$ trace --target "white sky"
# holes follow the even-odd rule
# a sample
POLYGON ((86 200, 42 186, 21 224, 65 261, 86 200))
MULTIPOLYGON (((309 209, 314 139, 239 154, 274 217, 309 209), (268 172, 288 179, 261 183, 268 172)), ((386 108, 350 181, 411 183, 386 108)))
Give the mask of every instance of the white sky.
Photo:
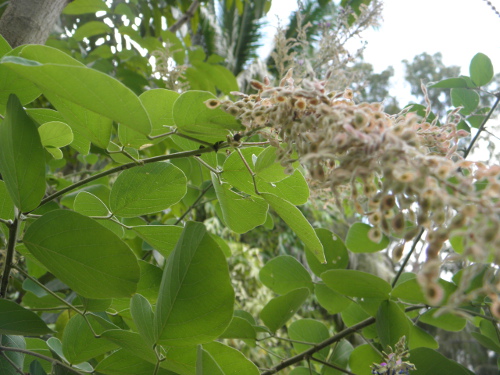
MULTIPOLYGON (((380 72, 390 65, 394 67, 396 71, 394 82, 399 98, 403 92, 409 93, 407 97, 401 98, 400 103, 404 105, 411 99, 409 86, 405 86, 403 81, 404 69, 401 61, 405 59, 411 61, 413 57, 423 52, 431 54, 438 52, 442 53, 444 64, 461 66, 463 75, 469 75, 468 70, 470 61, 477 52, 481 52, 489 56, 492 61, 496 73, 500 72, 500 19, 487 4, 484 0, 385 0, 384 5, 382 26, 377 30, 369 30, 364 33, 363 38, 368 44, 364 53, 365 60, 373 65, 376 72, 380 72)), ((275 24, 276 14, 286 23, 289 13, 296 8, 296 2, 292 0, 273 0, 269 16, 271 22, 275 24)), ((500 0, 491 0, 492 4, 500 11, 500 0)), ((273 26, 269 26, 272 34, 273 26)))

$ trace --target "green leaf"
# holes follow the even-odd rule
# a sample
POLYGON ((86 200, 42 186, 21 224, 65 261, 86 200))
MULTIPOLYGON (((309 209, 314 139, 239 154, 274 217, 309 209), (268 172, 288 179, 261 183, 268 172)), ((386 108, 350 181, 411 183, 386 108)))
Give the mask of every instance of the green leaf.
POLYGON ((155 364, 157 360, 153 347, 144 340, 140 334, 119 329, 112 329, 106 331, 101 334, 101 337, 121 347, 131 356, 140 358, 151 363, 155 364))
POLYGON ((155 365, 152 363, 144 360, 122 349, 117 351, 116 351, 111 354, 98 363, 95 369, 97 373, 108 375, 150 375, 157 371, 157 375, 175 375, 174 373, 162 368, 155 370, 155 365))
POLYGON ((155 343, 154 324, 154 314, 151 305, 146 298, 139 294, 135 294, 131 300, 130 311, 134 322, 136 326, 139 333, 148 344, 152 345, 155 343))
POLYGON ((429 85, 427 85, 431 88, 445 88, 449 89, 454 88, 467 88, 468 86, 466 81, 462 78, 448 78, 450 79, 445 79, 438 82, 434 82, 429 85))
POLYGON ((205 375, 206 374, 217 374, 217 372, 207 370, 214 368, 220 371, 219 374, 226 375, 238 374, 251 375, 259 375, 259 371, 257 367, 243 355, 240 351, 218 342, 213 342, 208 344, 204 344, 201 349, 202 353, 202 359, 200 364, 197 360, 197 374, 205 375), (205 360, 207 360, 208 364, 204 364, 205 360), (200 373, 199 370, 203 370, 200 373))
POLYGON ((402 336, 408 337, 409 333, 409 323, 405 313, 395 302, 386 300, 381 303, 378 309, 377 315, 376 326, 379 338, 383 348, 387 348, 387 346, 394 348, 396 343, 400 340, 402 336))
POLYGON ((215 360, 207 351, 203 350, 201 344, 198 348, 198 351, 196 367, 196 375, 210 374, 219 375, 224 375, 224 373, 220 366, 219 366, 215 360))
POLYGON ((76 292, 87 298, 109 298, 130 296, 135 292, 139 278, 139 269, 136 258, 128 246, 113 233, 96 222, 92 219, 72 211, 62 210, 55 210, 47 213, 33 223, 28 229, 24 237, 24 242, 33 256, 58 278, 69 286, 76 292))
POLYGON ((95 13, 99 11, 108 11, 109 9, 106 4, 104 0, 74 0, 65 7, 63 11, 63 14, 73 15, 77 15, 89 13, 95 13))
POLYGON ((2 180, 0 180, 0 218, 6 220, 14 220, 15 216, 15 207, 13 202, 7 190, 6 183, 2 180))
POLYGON ((237 233, 245 233, 259 225, 263 225, 267 218, 268 204, 263 200, 258 198, 254 198, 250 196, 245 197, 231 190, 228 184, 220 184, 216 175, 212 172, 212 181, 221 209, 224 222, 231 230, 237 233))
POLYGON ((71 128, 74 134, 74 140, 72 144, 77 150, 82 147, 86 148, 84 140, 89 141, 101 148, 106 149, 110 141, 112 129, 112 121, 109 119, 65 99, 61 96, 51 93, 46 92, 45 95, 51 103, 60 113, 71 128), (77 142, 79 146, 75 147, 77 142))
MULTIPOLYGON (((96 196, 86 191, 79 191, 74 201, 73 208, 76 212, 80 213, 86 216, 93 216, 108 217, 110 213, 106 205, 96 196)), ((110 230, 114 233, 121 238, 124 236, 124 230, 122 226, 110 220, 98 219, 100 220, 96 220, 97 223, 110 230)))
POLYGON ((0 35, 0 57, 1 57, 12 50, 11 46, 10 45, 5 39, 4 37, 0 35))
MULTIPOLYGON (((0 81, 0 113, 5 114, 5 111, 9 96, 14 93, 23 105, 31 102, 41 94, 41 90, 29 80, 22 77, 12 71, 2 64, 0 64, 0 77, 3 77, 0 81)), ((14 51, 1 35, 0 37, 0 56, 8 57, 9 56, 14 57, 21 52, 24 47, 18 47, 14 51)))
POLYGON ((321 228, 317 228, 315 231, 323 246, 326 262, 321 264, 311 251, 306 246, 306 257, 309 267, 314 274, 319 277, 324 272, 333 269, 342 269, 346 268, 349 262, 349 256, 346 247, 340 238, 329 230, 321 228))
POLYGON ((434 338, 433 336, 418 326, 414 324, 410 324, 409 336, 408 341, 408 346, 410 350, 421 347, 425 347, 433 349, 437 349, 439 346, 438 342, 434 338))
MULTIPOLYGON (((311 319, 301 319, 292 323, 288 328, 288 332, 290 339, 297 341, 291 343, 298 354, 312 348, 313 345, 321 342, 329 338, 330 336, 328 329, 325 324, 319 321, 311 319), (298 341, 311 343, 311 345, 306 345, 298 341)), ((315 357, 325 361, 329 352, 329 347, 327 347, 315 353, 315 357)))
POLYGON ((43 148, 36 125, 32 119, 27 115, 17 97, 10 95, 5 118, 0 124, 0 172, 14 204, 23 212, 31 211, 36 208, 44 196, 46 187, 45 178, 45 160, 43 148))
POLYGON ((369 344, 366 344, 355 347, 350 356, 349 361, 349 365, 351 372, 353 372, 357 375, 372 375, 371 369, 372 363, 381 363, 382 359, 381 355, 373 348, 369 344))
MULTIPOLYGON (((309 195, 309 190, 308 185, 302 174, 297 170, 291 175, 285 175, 281 176, 281 172, 276 173, 274 166, 267 165, 262 167, 261 172, 257 172, 255 177, 257 185, 258 191, 276 195, 286 200, 295 205, 300 205, 307 202, 309 195), (267 178, 275 181, 266 181, 265 178, 267 178)), ((222 178, 234 187, 247 194, 257 197, 259 196, 255 191, 255 187, 250 173, 237 152, 233 152, 224 163, 222 178)), ((250 147, 241 150, 243 156, 249 165, 253 166, 253 155, 259 155, 256 164, 258 164, 260 155, 265 149, 258 147, 250 147)), ((260 160, 270 160, 274 163, 275 155, 267 153, 268 157, 260 160)), ((278 169, 282 171, 284 168, 278 163, 275 163, 278 169)))
MULTIPOLYGON (((0 373, 3 375, 18 375, 19 373, 15 367, 22 369, 25 358, 25 356, 23 353, 7 351, 2 351, 3 355, 0 358, 0 373)), ((25 339, 21 336, 2 335, 0 338, 0 343, 2 346, 10 348, 25 349, 26 347, 25 339)))
POLYGON ((440 309, 432 308, 420 316, 420 322, 424 323, 438 327, 448 331, 458 332, 462 330, 465 326, 467 322, 465 318, 460 317, 451 313, 441 313, 436 315, 440 309))
POLYGON ((277 213, 297 235, 304 243, 307 248, 313 253, 320 262, 326 262, 325 256, 323 250, 323 246, 316 233, 299 209, 287 201, 275 195, 267 193, 261 193, 261 195, 277 213))
POLYGON ((29 368, 29 374, 32 375, 47 375, 42 365, 38 360, 35 360, 31 362, 29 368))
POLYGON ((478 53, 472 58, 469 69, 471 80, 478 86, 483 86, 489 83, 492 79, 494 75, 493 65, 489 57, 482 53, 478 53))
POLYGON ((37 336, 47 334, 52 332, 41 318, 37 314, 22 307, 16 303, 5 299, 0 299, 0 334, 4 335, 26 335, 37 336))
POLYGON ((437 374, 442 375, 472 375, 472 373, 467 370, 462 366, 455 362, 450 360, 434 350, 426 348, 418 348, 410 351, 410 362, 416 366, 416 370, 411 372, 412 375, 433 375, 437 374))
POLYGON ((40 135, 41 141, 43 146, 62 147, 70 144, 73 140, 73 134, 71 129, 66 123, 55 121, 47 122, 41 125, 38 129, 40 135))
POLYGON ((256 340, 256 331, 252 324, 247 320, 241 317, 233 316, 231 322, 224 332, 219 338, 227 338, 234 339, 234 338, 256 340))
POLYGON ((315 284, 315 294, 318 301, 320 305, 326 309, 330 314, 336 314, 343 311, 350 305, 352 301, 341 294, 329 288, 324 284, 315 284))
POLYGON ((496 342, 490 338, 478 332, 471 332, 471 335, 483 346, 487 349, 491 350, 497 353, 500 353, 500 345, 496 342))
POLYGON ((114 215, 125 217, 135 217, 141 215, 159 212, 180 201, 187 191, 185 175, 181 170, 172 164, 167 162, 157 162, 126 170, 119 175, 112 188, 110 198, 110 208, 114 215))
POLYGON ((265 305, 260 314, 260 317, 263 322, 272 332, 276 332, 280 328, 295 314, 305 301, 309 294, 309 288, 301 288, 291 291, 286 294, 272 299, 265 305))
POLYGON ((85 38, 89 38, 93 36, 104 34, 109 34, 113 31, 108 25, 103 22, 97 21, 91 21, 86 23, 79 26, 73 35, 73 38, 77 41, 81 41, 85 38))
POLYGON ((167 258, 174 249, 176 244, 180 237, 183 229, 182 227, 173 225, 148 225, 146 226, 139 226, 133 227, 133 231, 137 233, 139 237, 140 237, 166 258, 167 258))
POLYGON ((322 279, 328 287, 344 295, 353 297, 379 299, 388 299, 391 288, 390 284, 384 280, 374 275, 360 271, 354 270, 330 270, 320 275, 322 279))
POLYGON ((50 63, 33 65, 33 61, 24 59, 8 60, 4 57, 2 61, 4 65, 13 71, 33 82, 43 90, 45 95, 56 93, 64 99, 122 124, 145 135, 149 134, 151 130, 151 124, 147 112, 139 99, 132 91, 117 80, 106 74, 86 67, 73 65, 63 65, 50 63))
POLYGON ((77 195, 73 204, 73 209, 78 212, 86 216, 101 216, 105 217, 110 214, 109 210, 105 204, 96 196, 86 191, 80 191, 77 195))
POLYGON ((92 315, 87 314, 87 322, 81 314, 74 314, 64 328, 62 339, 62 350, 65 357, 71 364, 77 364, 86 361, 110 351, 116 349, 117 345, 101 338, 96 338, 89 326, 89 323, 95 331, 99 332, 102 328, 92 315))
POLYGON ((204 141, 211 142, 224 141, 229 130, 243 130, 242 125, 232 116, 218 108, 214 109, 210 109, 203 103, 207 100, 216 98, 212 93, 201 91, 187 91, 179 96, 174 105, 173 113, 175 123, 180 132, 204 141))
POLYGON ((479 103, 479 96, 477 92, 469 89, 458 88, 460 89, 451 89, 451 95, 452 105, 456 107, 460 106, 464 108, 460 112, 465 115, 469 114, 476 109, 479 103))
POLYGON ((371 241, 368 236, 368 233, 372 227, 370 225, 358 222, 351 225, 347 234, 345 243, 347 248, 352 252, 357 253, 371 253, 380 251, 386 248, 389 244, 389 238, 383 234, 382 240, 378 243, 371 241))
POLYGON ((168 259, 164 271, 155 313, 156 332, 159 343, 171 346, 178 346, 210 342, 223 333, 233 317, 234 292, 231 285, 226 259, 220 248, 207 232, 203 224, 194 222, 188 222, 175 249, 168 259))
POLYGON ((303 265, 293 257, 288 255, 284 255, 272 259, 259 271, 259 279, 263 284, 278 294, 285 294, 295 289, 304 288, 309 288, 312 292, 313 285, 312 280, 310 275, 303 265))
MULTIPOLYGON (((330 357, 329 362, 341 368, 347 369, 348 364, 350 356, 353 350, 353 347, 351 343, 345 339, 343 339, 337 343, 333 349, 332 353, 330 357)), ((325 366, 324 365, 322 375, 340 375, 344 374, 344 372, 325 366)))
POLYGON ((470 123, 471 126, 477 129, 479 129, 486 118, 486 116, 482 115, 472 115, 474 116, 470 116, 466 119, 468 123, 470 123))
MULTIPOLYGON (((139 97, 149 116, 152 126, 151 136, 156 136, 170 132, 170 127, 175 125, 173 117, 173 107, 176 100, 180 95, 176 92, 164 89, 154 89, 143 92, 139 97)), ((128 127, 120 125, 118 133, 121 143, 126 146, 138 148, 148 145, 153 145, 165 140, 165 136, 154 139, 150 139, 144 135, 135 131, 128 127)))

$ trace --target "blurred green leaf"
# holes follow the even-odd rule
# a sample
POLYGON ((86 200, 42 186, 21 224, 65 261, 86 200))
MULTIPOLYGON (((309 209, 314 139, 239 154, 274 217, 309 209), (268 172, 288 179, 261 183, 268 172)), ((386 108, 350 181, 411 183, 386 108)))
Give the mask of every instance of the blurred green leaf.
POLYGON ((483 86, 489 83, 492 79, 494 75, 493 65, 489 57, 482 53, 477 53, 472 59, 469 68, 470 76, 472 80, 478 87, 483 86))
POLYGON ((345 243, 347 248, 352 252, 357 253, 370 253, 380 251, 386 248, 389 244, 389 238, 383 234, 382 239, 379 243, 374 242, 369 239, 368 233, 372 227, 370 225, 358 222, 351 225, 347 234, 345 243))
POLYGON ((301 288, 289 292, 286 294, 275 298, 271 300, 265 305, 260 314, 260 317, 263 322, 272 332, 276 332, 280 328, 295 314, 305 301, 309 294, 309 289, 305 288, 301 288))
POLYGON ((311 277, 307 270, 292 256, 285 255, 276 257, 267 262, 264 267, 260 270, 259 275, 260 281, 266 286, 278 294, 285 294, 293 290, 306 287, 312 291, 313 285, 311 277))
POLYGON ((22 307, 16 303, 2 298, 0 301, 0 334, 5 335, 15 335, 38 336, 50 333, 52 332, 47 326, 45 322, 35 313, 22 307))
POLYGON ((299 209, 287 201, 275 195, 267 193, 261 193, 261 195, 277 213, 297 235, 320 262, 324 262, 326 261, 323 249, 323 246, 316 233, 299 209))
POLYGON ((384 280, 374 275, 360 271, 354 270, 342 270, 336 269, 324 272, 321 276, 322 279, 328 287, 344 295, 353 297, 381 299, 388 299, 391 288, 390 284, 384 280))

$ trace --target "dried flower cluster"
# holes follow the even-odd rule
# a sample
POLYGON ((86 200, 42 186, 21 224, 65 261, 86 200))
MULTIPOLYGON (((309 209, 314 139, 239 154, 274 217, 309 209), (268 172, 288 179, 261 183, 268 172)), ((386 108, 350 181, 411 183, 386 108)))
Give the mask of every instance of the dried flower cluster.
MULTIPOLYGON (((236 102, 211 100, 205 104, 210 108, 218 106, 239 119, 246 128, 245 136, 258 133, 276 147, 279 160, 289 172, 293 171, 292 163, 298 158, 309 174, 311 188, 326 189, 335 196, 339 209, 344 199, 350 199, 359 214, 365 215, 373 227, 369 234, 371 241, 379 242, 384 234, 401 239, 393 254, 396 259, 402 256, 405 243, 414 239, 422 228, 426 230, 427 260, 420 273, 419 280, 430 303, 437 304, 443 298, 443 291, 438 282, 442 260, 440 251, 447 240, 457 236, 463 239, 461 258, 479 262, 500 264, 500 184, 498 180, 500 166, 489 167, 481 163, 465 161, 457 152, 459 139, 469 134, 456 128, 456 111, 450 114, 446 123, 429 122, 409 111, 393 116, 384 113, 381 103, 355 103, 352 91, 330 92, 326 90, 327 82, 301 80, 301 87, 295 87, 291 69, 276 87, 271 86, 269 80, 251 82, 258 94, 250 95, 235 93, 242 98, 236 102)), ((460 303, 474 296, 465 294, 466 284, 453 297, 453 301, 460 303)), ((493 283, 487 283, 481 293, 498 293, 493 283)), ((464 284, 473 275, 463 274, 464 284)))

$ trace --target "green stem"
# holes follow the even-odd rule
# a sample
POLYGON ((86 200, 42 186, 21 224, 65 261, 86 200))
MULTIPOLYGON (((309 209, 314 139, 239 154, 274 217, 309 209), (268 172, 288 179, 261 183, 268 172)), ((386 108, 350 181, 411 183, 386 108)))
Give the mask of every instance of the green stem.
POLYGON ((328 367, 330 367, 337 370, 342 372, 346 374, 353 375, 357 375, 349 371, 348 370, 331 363, 312 357, 309 357, 310 359, 311 360, 322 364, 328 367))
POLYGON ((15 265, 12 266, 12 267, 29 279, 35 283, 43 289, 48 293, 57 299, 65 305, 70 309, 83 316, 84 314, 83 312, 78 309, 73 305, 67 301, 62 298, 58 295, 48 288, 38 280, 30 275, 21 268, 15 265))
POLYGON ((19 221, 17 217, 9 227, 9 235, 7 247, 7 251, 5 261, 4 268, 1 281, 0 290, 0 298, 4 298, 6 297, 10 274, 12 266, 13 258, 15 251, 15 246, 17 242, 17 238, 19 225, 19 221))
POLYGON ((210 147, 213 146, 212 143, 200 140, 196 138, 180 133, 176 132, 175 135, 180 137, 183 138, 199 143, 210 147))
POLYGON ((148 136, 146 137, 150 140, 152 140, 167 136, 178 133, 177 132, 177 130, 175 130, 165 133, 154 136, 148 136))
POLYGON ((16 352, 35 357, 42 359, 49 362, 54 363, 78 375, 84 375, 84 374, 80 372, 58 360, 29 350, 18 348, 12 347, 8 347, 0 346, 0 352, 16 352))
POLYGON ((13 222, 11 221, 13 220, 7 220, 0 218, 0 223, 2 223, 10 227, 10 224, 11 226, 13 222))
POLYGON ((203 190, 193 204, 184 212, 182 216, 178 218, 178 219, 175 223, 175 225, 178 225, 195 206, 200 202, 203 197, 213 185, 213 184, 211 181, 203 190))
MULTIPOLYGON (((339 341, 345 337, 359 330, 369 326, 376 322, 376 318, 371 317, 367 319, 344 330, 309 349, 293 357, 284 360, 280 363, 274 367, 263 372, 261 375, 270 375, 275 374, 281 370, 284 369, 301 361, 308 357, 310 357, 315 353, 339 341)), ((405 309, 405 312, 421 309, 428 306, 422 305, 415 305, 417 306, 412 306, 405 309)))
MULTIPOLYGON (((73 184, 49 196, 42 200, 39 206, 41 206, 61 196, 90 182, 109 175, 139 166, 136 162, 131 162, 96 174, 73 184)), ((185 151, 166 155, 162 155, 141 160, 141 165, 161 161, 184 158, 211 152, 216 150, 213 146, 197 150, 185 151)), ((218 149, 227 147, 227 145, 217 146, 218 149)), ((23 214, 27 214, 32 211, 28 211, 23 214)))
POLYGON ((411 256, 415 250, 417 245, 421 238, 425 230, 422 228, 421 230, 414 240, 411 248, 400 267, 392 283, 392 288, 394 288, 409 260, 411 256))
POLYGON ((238 153, 244 164, 251 175, 253 182, 255 191, 257 195, 260 195, 260 192, 258 191, 257 184, 255 178, 256 173, 254 172, 253 171, 247 162, 242 153, 240 149, 236 148, 236 150, 238 153))
POLYGON ((14 369, 17 373, 21 375, 25 375, 25 373, 9 358, 6 354, 1 351, 0 352, 0 356, 2 356, 14 369))
POLYGON ((481 125, 475 135, 465 152, 464 155, 464 159, 466 159, 476 142, 480 134, 484 129, 486 122, 487 122, 498 105, 500 101, 500 93, 495 93, 496 100, 494 104, 483 121, 481 125))

